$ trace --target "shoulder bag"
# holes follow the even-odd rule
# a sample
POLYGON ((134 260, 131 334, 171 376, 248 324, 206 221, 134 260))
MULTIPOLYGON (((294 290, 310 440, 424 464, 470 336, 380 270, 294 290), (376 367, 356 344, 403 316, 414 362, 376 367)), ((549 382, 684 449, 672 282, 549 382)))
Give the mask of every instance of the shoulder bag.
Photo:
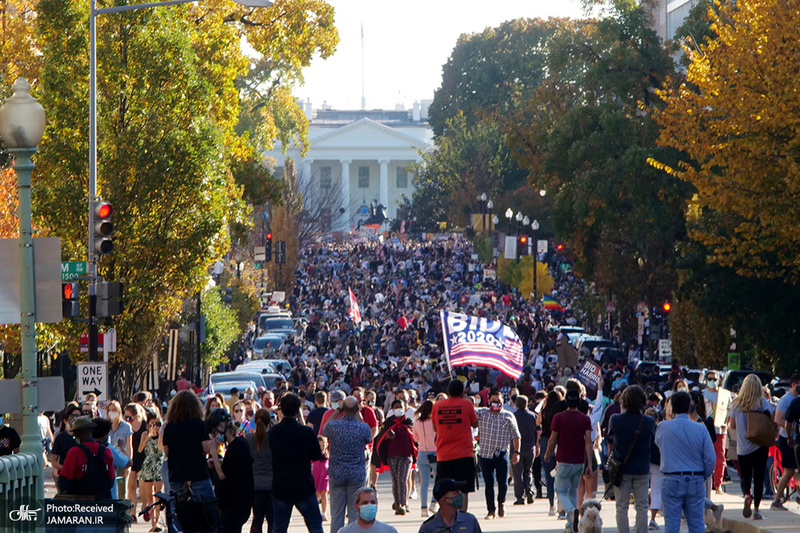
POLYGON ((768 448, 775 444, 777 437, 777 426, 768 412, 756 411, 748 411, 747 416, 746 439, 760 446, 768 448))
POLYGON ((632 453, 640 435, 645 415, 642 414, 637 429, 624 459, 621 462, 612 452, 607 461, 607 469, 609 476, 609 478, 614 486, 620 486, 621 484, 623 473, 623 469, 632 454, 632 453))

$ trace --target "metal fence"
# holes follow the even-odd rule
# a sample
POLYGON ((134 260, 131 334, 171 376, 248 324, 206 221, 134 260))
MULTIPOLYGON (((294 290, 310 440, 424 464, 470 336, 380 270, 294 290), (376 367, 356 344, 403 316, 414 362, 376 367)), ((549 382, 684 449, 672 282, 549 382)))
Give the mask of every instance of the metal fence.
POLYGON ((14 503, 22 499, 43 500, 44 494, 44 479, 39 476, 37 461, 43 461, 42 454, 21 453, 0 457, 0 513, 6 518, 14 503))

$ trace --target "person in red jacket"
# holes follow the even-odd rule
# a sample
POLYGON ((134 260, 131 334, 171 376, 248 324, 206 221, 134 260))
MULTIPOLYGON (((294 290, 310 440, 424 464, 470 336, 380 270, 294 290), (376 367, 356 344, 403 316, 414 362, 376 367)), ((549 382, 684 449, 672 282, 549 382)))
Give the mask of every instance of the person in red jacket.
POLYGON ((112 453, 110 449, 95 441, 92 436, 92 431, 96 426, 90 417, 82 416, 75 419, 72 423, 73 435, 79 444, 68 451, 58 479, 60 493, 65 494, 95 496, 99 499, 111 499, 111 487, 115 480, 115 472, 112 453), (107 484, 98 483, 98 480, 107 480, 107 484))

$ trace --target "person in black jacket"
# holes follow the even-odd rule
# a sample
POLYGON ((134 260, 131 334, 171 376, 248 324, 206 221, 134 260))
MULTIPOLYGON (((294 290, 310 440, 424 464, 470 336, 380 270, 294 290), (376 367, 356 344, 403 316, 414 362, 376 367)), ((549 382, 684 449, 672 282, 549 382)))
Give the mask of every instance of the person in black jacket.
POLYGON ((269 431, 268 436, 273 462, 273 504, 275 519, 273 533, 286 533, 290 520, 293 507, 297 508, 303 516, 309 533, 323 533, 322 518, 316 496, 316 491, 311 469, 311 462, 321 459, 321 450, 313 429, 300 423, 298 419, 300 414, 301 401, 295 394, 287 393, 280 400, 281 421, 269 431))
POLYGON ((226 444, 226 451, 222 463, 212 455, 212 459, 218 479, 215 489, 221 514, 220 533, 240 533, 243 525, 249 517, 254 497, 254 485, 253 460, 248 443, 243 437, 237 435, 238 429, 231 419, 230 415, 223 409, 219 408, 212 411, 206 421, 210 436, 217 442, 226 444))

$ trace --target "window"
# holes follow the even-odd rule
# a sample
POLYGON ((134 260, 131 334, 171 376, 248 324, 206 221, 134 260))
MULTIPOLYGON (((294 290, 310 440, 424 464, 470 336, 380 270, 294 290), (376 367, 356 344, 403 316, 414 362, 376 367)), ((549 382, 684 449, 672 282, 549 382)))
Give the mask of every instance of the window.
POLYGON ((358 188, 369 188, 370 184, 370 179, 369 170, 370 170, 368 166, 359 166, 358 169, 358 188))
POLYGON ((330 189, 331 185, 332 167, 328 166, 320 167, 320 189, 330 189))
POLYGON ((405 167, 398 167, 396 170, 396 188, 400 189, 404 189, 408 188, 408 173, 405 167))

